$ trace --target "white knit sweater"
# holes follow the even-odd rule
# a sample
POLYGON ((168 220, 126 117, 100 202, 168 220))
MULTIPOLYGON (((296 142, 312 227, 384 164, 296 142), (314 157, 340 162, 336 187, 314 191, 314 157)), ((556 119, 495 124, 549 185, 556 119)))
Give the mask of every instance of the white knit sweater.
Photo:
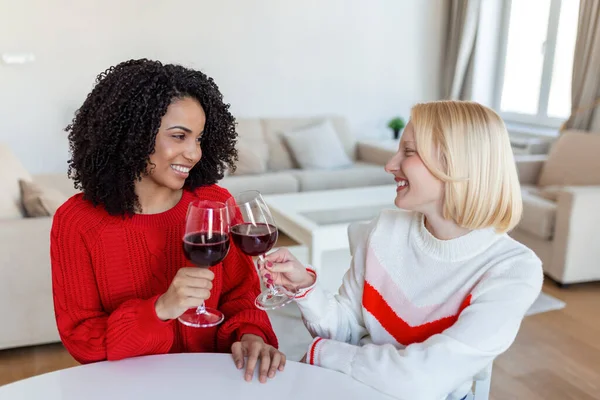
POLYGON ((513 342, 525 313, 540 293, 543 277, 540 261, 532 251, 505 235, 496 234, 492 229, 476 230, 456 239, 445 241, 437 240, 424 226, 422 214, 389 210, 382 213, 352 240, 356 245, 350 269, 345 275, 338 295, 330 293, 319 286, 318 280, 301 299, 297 300, 307 327, 315 339, 308 348, 307 361, 315 365, 339 371, 396 398, 415 400, 460 399, 467 393, 475 376, 485 372, 496 356, 504 352, 513 342))

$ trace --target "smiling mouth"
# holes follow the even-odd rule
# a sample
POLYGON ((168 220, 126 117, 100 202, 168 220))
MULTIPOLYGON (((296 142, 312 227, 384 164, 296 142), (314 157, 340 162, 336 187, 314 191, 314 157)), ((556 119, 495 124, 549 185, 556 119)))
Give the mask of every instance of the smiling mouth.
POLYGON ((188 175, 191 168, 180 165, 176 165, 175 164, 171 165, 171 167, 173 170, 179 173, 184 175, 188 175))
POLYGON ((398 178, 396 179, 397 185, 397 192, 405 189, 410 185, 406 179, 398 178))

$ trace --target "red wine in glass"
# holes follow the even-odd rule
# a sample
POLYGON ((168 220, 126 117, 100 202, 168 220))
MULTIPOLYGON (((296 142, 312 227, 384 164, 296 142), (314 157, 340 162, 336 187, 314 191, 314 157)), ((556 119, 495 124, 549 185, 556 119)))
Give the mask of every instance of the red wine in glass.
MULTIPOLYGON (((190 203, 186 219, 186 226, 182 246, 186 258, 196 266, 202 268, 208 268, 222 262, 228 253, 230 245, 229 232, 230 225, 227 207, 224 203, 198 200, 190 203)), ((211 327, 220 324, 224 319, 224 315, 218 310, 207 307, 203 304, 195 309, 188 310, 177 319, 186 326, 195 327, 211 327)))
POLYGON ((251 223, 242 223, 236 225, 231 228, 231 234, 233 242, 246 254, 252 256, 258 256, 264 254, 272 248, 277 240, 278 234, 277 228, 272 225, 264 223, 258 223, 255 225, 251 223))
POLYGON ((229 237, 225 234, 217 233, 212 235, 207 232, 193 232, 186 235, 183 240, 183 247, 186 258, 198 267, 208 268, 221 262, 227 254, 229 249, 229 237))
MULTIPOLYGON (((232 226, 230 234, 233 242, 245 254, 251 256, 259 256, 258 267, 264 269, 264 256, 274 245, 278 236, 278 231, 267 205, 258 191, 246 191, 228 200, 227 204, 229 208, 230 221, 232 226)), ((267 289, 258 295, 255 301, 257 308, 264 310, 270 310, 284 306, 293 300, 289 292, 280 286, 267 285, 267 289)))

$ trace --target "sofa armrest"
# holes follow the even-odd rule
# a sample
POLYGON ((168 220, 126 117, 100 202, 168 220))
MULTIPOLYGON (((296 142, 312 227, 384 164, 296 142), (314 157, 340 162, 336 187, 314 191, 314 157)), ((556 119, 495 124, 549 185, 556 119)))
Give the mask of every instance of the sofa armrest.
POLYGON ((563 270, 563 282, 574 282, 600 279, 600 268, 598 262, 600 258, 600 186, 568 186, 560 189, 557 198, 557 208, 553 256, 552 264, 555 271, 563 270))
POLYGON ((515 159, 519 180, 521 184, 528 184, 533 185, 537 184, 543 166, 548 157, 547 155, 516 155, 515 159))
POLYGON ((66 196, 70 197, 80 192, 74 188, 74 182, 68 177, 66 173, 57 173, 55 174, 42 174, 34 175, 33 178, 34 182, 44 186, 53 188, 58 190, 66 196))
POLYGON ((385 146, 374 143, 368 142, 363 142, 359 141, 357 144, 357 160, 362 162, 374 164, 384 166, 391 157, 396 153, 396 149, 389 148, 385 146))
POLYGON ((6 219, 0 220, 0 288, 0 314, 2 318, 2 329, 0 329, 0 349, 60 341, 54 318, 50 254, 50 232, 52 224, 52 217, 41 217, 39 218, 6 219))
MULTIPOLYGON (((50 233, 53 217, 41 217, 37 218, 4 219, 0 220, 0 258, 0 273, 5 267, 20 273, 27 274, 26 270, 32 270, 32 273, 37 268, 49 273, 50 261, 50 233)), ((0 283, 4 281, 0 278, 0 283)))

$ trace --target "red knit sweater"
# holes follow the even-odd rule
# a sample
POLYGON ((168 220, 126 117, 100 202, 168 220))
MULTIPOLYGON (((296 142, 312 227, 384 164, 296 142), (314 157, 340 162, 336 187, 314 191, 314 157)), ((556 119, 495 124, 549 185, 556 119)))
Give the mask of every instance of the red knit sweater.
POLYGON ((193 193, 186 190, 177 205, 164 213, 149 215, 135 215, 130 218, 111 216, 101 207, 95 207, 80 194, 73 196, 55 213, 51 235, 51 251, 54 304, 58 329, 63 343, 72 356, 81 363, 120 359, 143 355, 184 352, 229 352, 232 343, 248 333, 259 335, 269 344, 277 347, 277 341, 266 313, 255 308, 254 301, 260 290, 259 283, 251 258, 244 255, 231 241, 231 248, 225 260, 211 269, 215 274, 211 296, 206 302, 207 306, 219 309, 226 317, 221 325, 211 328, 189 328, 175 320, 161 321, 156 315, 154 307, 156 300, 166 291, 179 268, 192 265, 185 258, 181 245, 188 203, 197 198, 224 202, 230 195, 227 190, 214 185, 198 189, 193 193))

